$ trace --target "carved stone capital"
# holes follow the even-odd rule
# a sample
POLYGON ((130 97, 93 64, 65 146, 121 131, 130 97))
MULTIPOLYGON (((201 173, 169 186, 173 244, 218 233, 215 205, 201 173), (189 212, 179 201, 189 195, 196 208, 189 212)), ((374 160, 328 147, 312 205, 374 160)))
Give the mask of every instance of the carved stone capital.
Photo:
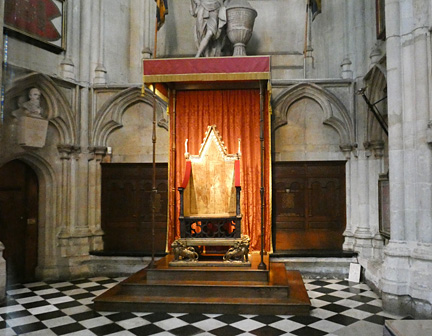
POLYGON ((363 146, 365 150, 365 157, 368 158, 372 155, 372 149, 371 142, 367 141, 366 140, 363 144, 363 146))
POLYGON ((63 161, 63 159, 68 160, 74 155, 81 153, 81 147, 77 146, 78 145, 66 144, 60 144, 56 146, 60 154, 60 157, 63 161))
POLYGON ((343 144, 345 145, 340 145, 340 148, 346 159, 349 160, 351 157, 351 152, 355 149, 356 145, 350 144, 343 144))
POLYGON ((341 63, 340 68, 341 66, 341 75, 343 79, 352 79, 353 75, 353 71, 351 69, 352 62, 351 61, 348 57, 349 56, 346 56, 341 63))
POLYGON ((97 159, 95 160, 101 161, 108 151, 108 148, 105 146, 92 146, 87 148, 92 155, 93 153, 93 157, 89 160, 97 159))
POLYGON ((73 151, 74 146, 70 144, 61 144, 57 146, 57 148, 60 154, 60 158, 63 160, 69 160, 73 151))
POLYGON ((385 142, 382 140, 374 140, 369 142, 370 146, 376 158, 382 158, 384 155, 385 142))
POLYGON ((372 48, 369 57, 371 61, 372 65, 374 65, 378 63, 379 62, 382 55, 382 52, 379 43, 376 43, 372 48))

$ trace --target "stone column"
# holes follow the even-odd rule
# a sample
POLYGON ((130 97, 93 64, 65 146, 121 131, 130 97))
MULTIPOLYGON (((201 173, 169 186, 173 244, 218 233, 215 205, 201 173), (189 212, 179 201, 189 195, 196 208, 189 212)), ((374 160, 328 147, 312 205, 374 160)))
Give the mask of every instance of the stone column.
POLYGON ((358 200, 358 209, 359 221, 354 236, 356 240, 355 242, 354 249, 359 252, 363 258, 369 258, 372 253, 372 241, 373 236, 370 229, 369 216, 369 187, 368 183, 369 179, 369 160, 370 152, 366 149, 359 151, 358 166, 358 180, 359 182, 357 186, 358 200))
MULTIPOLYGON (((354 245, 353 222, 352 224, 353 216, 353 206, 352 208, 353 200, 353 190, 356 190, 356 181, 353 177, 353 167, 355 165, 352 158, 351 160, 351 155, 353 155, 352 146, 347 146, 346 150, 342 149, 347 160, 346 169, 346 224, 346 228, 343 234, 344 238, 343 250, 347 250, 351 251, 354 249, 354 245)), ((356 175, 354 172, 354 176, 356 175)))
POLYGON ((366 48, 365 45, 366 41, 365 30, 365 24, 364 20, 365 14, 365 4, 364 0, 360 0, 356 1, 348 1, 351 3, 352 9, 354 12, 353 17, 354 15, 353 37, 352 46, 355 59, 351 60, 354 64, 354 72, 353 77, 356 78, 363 74, 364 70, 363 55, 365 55, 366 48))
POLYGON ((414 105, 415 107, 415 124, 413 124, 414 130, 417 140, 416 152, 417 156, 417 164, 415 177, 417 190, 416 189, 418 212, 418 227, 417 240, 425 244, 432 244, 432 219, 431 215, 432 209, 432 174, 429 174, 432 162, 431 157, 431 151, 428 145, 427 137, 428 125, 430 121, 430 115, 431 107, 429 99, 432 87, 432 83, 430 82, 431 68, 430 50, 428 47, 428 40, 430 44, 430 34, 426 26, 414 31, 414 54, 412 61, 414 68, 414 87, 409 88, 414 91, 415 97, 414 105))
POLYGON ((404 170, 406 157, 404 155, 403 101, 403 92, 402 88, 403 78, 401 70, 402 64, 400 20, 402 12, 401 11, 400 0, 387 0, 385 5, 386 17, 386 23, 387 73, 388 103, 389 143, 389 171, 390 193, 390 205, 391 239, 384 251, 384 262, 382 272, 383 276, 381 281, 383 304, 384 309, 398 314, 411 303, 408 295, 409 269, 409 263, 410 249, 406 243, 405 220, 405 196, 404 170))
POLYGON ((93 154, 89 162, 89 171, 88 188, 89 200, 88 217, 89 227, 92 233, 91 246, 91 250, 96 251, 103 250, 103 240, 102 240, 104 233, 101 227, 101 163, 107 152, 107 147, 94 147, 90 149, 93 154))
POLYGON ((351 58, 353 41, 352 42, 351 34, 353 30, 352 26, 354 22, 353 13, 354 15, 353 7, 353 3, 354 2, 350 1, 343 2, 344 10, 344 29, 345 31, 343 43, 344 57, 343 61, 341 63, 341 77, 345 79, 349 79, 353 78, 353 73, 351 68, 352 64, 351 58))
MULTIPOLYGON (((57 237, 61 240, 64 239, 68 239, 70 236, 70 225, 71 221, 70 216, 70 187, 69 183, 70 179, 70 164, 71 154, 73 150, 73 145, 59 145, 58 150, 60 154, 61 164, 60 189, 59 191, 60 199, 58 203, 58 208, 57 212, 58 216, 58 221, 60 224, 60 231, 57 237)), ((66 256, 63 250, 62 251, 62 256, 66 256)))
POLYGON ((101 84, 103 85, 107 83, 107 71, 104 64, 105 60, 104 38, 105 30, 105 25, 104 4, 103 0, 94 1, 93 6, 94 18, 92 36, 93 36, 92 40, 97 42, 94 47, 94 54, 92 60, 94 67, 94 75, 93 82, 96 84, 101 84))
POLYGON ((154 45, 155 13, 156 9, 153 0, 144 0, 144 16, 143 20, 145 24, 144 28, 143 41, 143 47, 142 54, 143 58, 151 58, 153 53, 154 45))
MULTIPOLYGON (((410 293, 416 305, 413 315, 417 318, 429 318, 432 314, 432 220, 431 216, 432 210, 432 188, 430 167, 432 162, 431 157, 431 150, 428 145, 428 125, 430 121, 430 102, 431 78, 430 33, 427 28, 428 20, 420 13, 419 18, 425 18, 418 23, 424 25, 414 30, 412 36, 414 56, 411 61, 414 68, 414 81, 406 90, 412 90, 415 97, 415 122, 416 150, 416 172, 415 176, 417 203, 417 243, 411 255, 412 261, 412 272, 410 284, 410 293)), ((428 9, 420 7, 416 9, 419 11, 428 9)), ((430 11, 428 16, 432 15, 430 11)))
POLYGON ((79 36, 79 26, 78 22, 79 18, 79 1, 75 0, 70 0, 64 4, 67 6, 66 11, 67 15, 66 20, 67 20, 66 43, 66 49, 64 57, 60 64, 61 72, 61 76, 65 79, 72 80, 76 80, 75 73, 75 65, 73 59, 74 56, 73 53, 77 49, 79 36))
POLYGON ((130 71, 129 76, 129 81, 132 83, 142 83, 142 68, 141 61, 143 57, 144 43, 144 38, 147 33, 146 28, 146 23, 148 23, 145 16, 150 14, 145 11, 145 2, 142 0, 130 0, 130 33, 129 40, 130 38, 129 59, 129 67, 130 71))
POLYGON ((372 258, 375 259, 382 260, 383 256, 383 246, 384 248, 383 238, 379 231, 379 194, 378 185, 379 177, 382 172, 383 164, 384 148, 385 144, 383 140, 375 140, 370 143, 373 155, 369 161, 370 181, 369 187, 370 193, 370 224, 371 234, 373 235, 372 246, 372 258))
POLYGON ((404 176, 402 167, 404 166, 403 147, 402 114, 402 89, 401 85, 402 81, 400 70, 401 66, 401 56, 400 45, 401 39, 399 29, 400 5, 398 0, 391 0, 386 2, 386 17, 392 16, 392 19, 386 19, 387 40, 386 44, 387 50, 387 74, 388 96, 389 145, 390 200, 391 206, 391 235, 393 241, 401 241, 405 239, 405 234, 404 223, 405 219, 404 212, 404 176))

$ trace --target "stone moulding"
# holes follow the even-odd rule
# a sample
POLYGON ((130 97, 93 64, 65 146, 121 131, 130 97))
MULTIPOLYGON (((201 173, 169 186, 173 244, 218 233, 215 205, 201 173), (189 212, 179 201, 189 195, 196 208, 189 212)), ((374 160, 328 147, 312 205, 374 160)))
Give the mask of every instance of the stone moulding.
POLYGON ((273 103, 274 107, 275 120, 273 124, 273 132, 280 127, 288 123, 288 116, 291 105, 304 98, 308 98, 314 100, 321 108, 327 119, 323 123, 328 126, 333 128, 339 135, 340 139, 340 146, 346 150, 348 148, 355 148, 354 128, 352 120, 346 108, 340 100, 331 93, 316 84, 310 83, 299 83, 285 90, 277 96, 273 103), (342 118, 335 117, 334 109, 336 109, 341 117, 342 118))

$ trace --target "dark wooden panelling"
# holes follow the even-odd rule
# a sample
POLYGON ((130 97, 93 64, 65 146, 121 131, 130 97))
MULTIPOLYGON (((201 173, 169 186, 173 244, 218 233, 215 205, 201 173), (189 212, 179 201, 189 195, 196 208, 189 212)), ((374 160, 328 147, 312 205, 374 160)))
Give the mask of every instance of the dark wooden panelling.
POLYGON ((18 160, 14 160, 0 168, 0 241, 5 245, 4 257, 6 261, 7 269, 7 282, 8 286, 18 283, 29 282, 35 280, 35 270, 37 266, 38 252, 38 180, 34 171, 24 163, 18 160))
MULTIPOLYGON (((142 163, 107 163, 102 165, 102 228, 104 232, 104 250, 112 252, 152 252, 152 177, 153 171, 152 164, 142 163)), ((156 177, 157 199, 155 211, 155 252, 165 252, 168 202, 168 165, 157 163, 156 168, 156 177)))
POLYGON ((346 224, 345 177, 345 162, 337 161, 329 162, 278 162, 273 164, 273 210, 274 246, 276 252, 291 250, 306 250, 311 249, 333 250, 342 249, 343 239, 343 233, 346 224))

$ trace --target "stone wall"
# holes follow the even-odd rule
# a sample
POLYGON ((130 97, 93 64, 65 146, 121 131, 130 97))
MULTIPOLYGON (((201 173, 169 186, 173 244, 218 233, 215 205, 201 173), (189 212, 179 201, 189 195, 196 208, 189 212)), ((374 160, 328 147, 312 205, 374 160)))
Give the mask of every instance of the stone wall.
MULTIPOLYGON (((384 306, 391 311, 431 317, 432 261, 432 195, 430 167, 431 162, 432 124, 430 89, 431 85, 431 3, 423 0, 386 0, 387 41, 376 40, 374 1, 359 1, 323 0, 323 10, 311 24, 312 32, 307 59, 303 59, 305 12, 305 0, 249 0, 258 13, 254 33, 246 52, 251 55, 272 55, 274 152, 276 160, 347 160, 347 220, 344 249, 358 251, 368 279, 383 294, 384 306), (390 176, 392 232, 389 244, 379 235, 378 200, 378 177, 389 170, 390 176), (372 103, 381 98, 386 87, 389 103, 377 105, 382 112, 388 110, 389 138, 385 135, 356 90, 364 86, 372 103)), ((154 100, 150 91, 141 96, 141 59, 152 55, 154 40, 154 0, 67 0, 67 51, 55 54, 8 36, 8 69, 3 75, 6 95, 4 119, 0 131, 0 166, 13 159, 23 160, 36 171, 40 184, 39 276, 46 279, 88 275, 95 271, 88 251, 102 248, 102 232, 100 228, 100 162, 104 160, 115 162, 151 162, 151 116, 154 105, 157 112, 157 162, 167 162, 168 142, 166 104, 158 99, 154 100), (12 115, 32 86, 41 89, 45 118, 49 121, 47 142, 43 148, 25 148, 17 144, 16 123, 12 115)), ((157 57, 182 57, 195 55, 196 50, 192 30, 194 19, 189 14, 189 0, 171 0, 166 23, 158 34, 157 57)))

